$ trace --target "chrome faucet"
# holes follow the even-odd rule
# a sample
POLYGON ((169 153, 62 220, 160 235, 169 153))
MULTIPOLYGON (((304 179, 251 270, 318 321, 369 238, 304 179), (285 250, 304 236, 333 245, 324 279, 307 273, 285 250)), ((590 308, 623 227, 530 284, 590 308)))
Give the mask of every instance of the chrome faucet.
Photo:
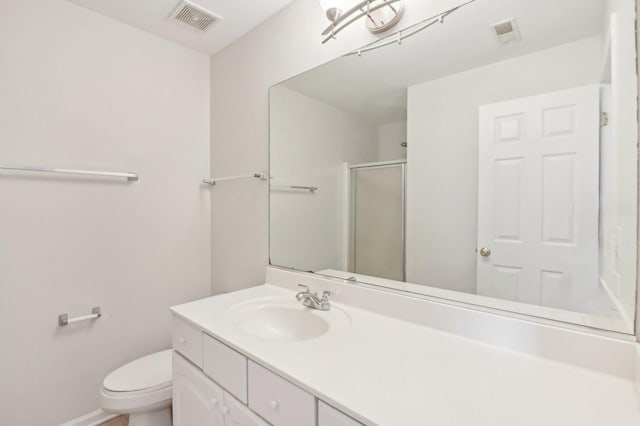
POLYGON ((308 286, 302 284, 298 284, 298 286, 303 288, 306 290, 296 294, 296 299, 299 301, 303 301, 303 305, 309 308, 318 310, 327 311, 331 308, 329 300, 329 296, 332 295, 332 291, 323 291, 322 298, 318 297, 317 293, 311 293, 308 286))

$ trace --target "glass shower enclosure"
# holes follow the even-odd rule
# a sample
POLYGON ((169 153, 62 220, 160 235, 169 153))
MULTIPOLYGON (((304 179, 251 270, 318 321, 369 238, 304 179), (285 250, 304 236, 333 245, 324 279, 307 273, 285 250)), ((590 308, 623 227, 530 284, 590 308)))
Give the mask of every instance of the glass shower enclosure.
POLYGON ((350 198, 349 272, 401 281, 405 281, 405 223, 406 161, 396 162, 372 163, 349 166, 350 198))

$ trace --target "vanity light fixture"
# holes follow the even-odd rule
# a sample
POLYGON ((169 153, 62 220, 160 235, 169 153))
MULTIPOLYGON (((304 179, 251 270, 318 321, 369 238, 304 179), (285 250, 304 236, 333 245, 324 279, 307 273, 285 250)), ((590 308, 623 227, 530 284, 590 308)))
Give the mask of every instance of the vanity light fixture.
POLYGON ((322 42, 323 44, 335 37, 338 33, 351 24, 361 18, 365 18, 366 28, 374 34, 384 32, 392 28, 401 20, 404 13, 404 5, 401 0, 363 0, 353 4, 353 0, 318 0, 331 24, 322 32, 322 36, 327 36, 322 42), (354 5, 347 9, 351 3, 354 5))

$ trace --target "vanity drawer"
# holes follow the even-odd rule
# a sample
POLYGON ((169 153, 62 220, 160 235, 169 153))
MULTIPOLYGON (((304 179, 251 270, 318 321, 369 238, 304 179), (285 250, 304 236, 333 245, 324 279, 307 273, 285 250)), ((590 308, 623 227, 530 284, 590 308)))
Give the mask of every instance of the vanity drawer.
POLYGON ((174 316, 172 326, 172 347, 193 363, 202 369, 202 332, 197 328, 186 321, 174 316))
POLYGON ((354 420, 348 416, 329 405, 319 400, 318 403, 318 426, 362 426, 362 424, 354 420))
POLYGON ((249 360, 249 407, 275 426, 315 426, 316 414, 315 397, 277 375, 249 360))
POLYGON ((208 376, 245 404, 247 403, 247 358, 219 341, 203 333, 203 371, 208 376))

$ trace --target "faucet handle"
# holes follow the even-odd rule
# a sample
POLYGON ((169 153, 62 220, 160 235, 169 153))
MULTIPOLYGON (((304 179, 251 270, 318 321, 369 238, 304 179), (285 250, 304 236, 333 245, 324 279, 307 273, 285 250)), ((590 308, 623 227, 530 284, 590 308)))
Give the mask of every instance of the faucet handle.
POLYGON ((334 294, 333 293, 333 292, 329 290, 324 290, 322 294, 322 300, 328 300, 328 297, 334 294))
POLYGON ((299 301, 304 299, 310 295, 309 287, 305 285, 301 284, 297 284, 298 287, 300 287, 304 288, 304 291, 298 292, 296 295, 296 299, 299 301))

